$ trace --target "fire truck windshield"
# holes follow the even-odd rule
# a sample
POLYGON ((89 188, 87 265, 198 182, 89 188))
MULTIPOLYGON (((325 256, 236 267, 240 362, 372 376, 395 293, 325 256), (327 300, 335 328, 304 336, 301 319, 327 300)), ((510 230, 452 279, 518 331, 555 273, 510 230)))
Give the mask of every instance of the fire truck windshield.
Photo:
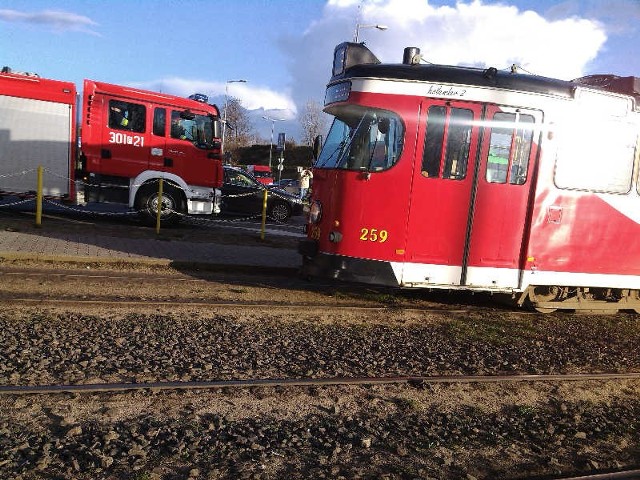
POLYGON ((214 140, 219 137, 219 122, 214 116, 196 114, 187 118, 178 111, 172 111, 171 134, 171 138, 192 142, 197 147, 205 149, 210 149, 214 147, 214 140))
POLYGON ((388 169, 396 163, 402 151, 404 134, 404 127, 399 117, 392 112, 374 109, 364 109, 357 107, 350 106, 337 109, 333 112, 336 116, 329 132, 321 153, 315 165, 316 168, 355 170, 365 170, 374 172, 388 169))

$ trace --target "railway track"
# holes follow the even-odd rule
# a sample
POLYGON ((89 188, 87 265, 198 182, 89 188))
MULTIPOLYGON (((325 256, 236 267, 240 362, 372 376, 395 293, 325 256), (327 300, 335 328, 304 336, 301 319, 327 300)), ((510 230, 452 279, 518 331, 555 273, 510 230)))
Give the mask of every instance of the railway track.
POLYGON ((253 275, 206 271, 189 274, 173 271, 167 273, 131 271, 106 271, 12 268, 0 268, 0 300, 6 305, 41 305, 46 304, 65 307, 88 306, 146 307, 150 305, 166 307, 223 308, 239 309, 252 308, 284 310, 317 309, 323 310, 328 307, 336 311, 376 311, 382 309, 400 309, 419 312, 424 310, 463 313, 470 309, 462 304, 425 301, 400 294, 394 289, 316 282, 305 282, 298 279, 262 273, 253 275), (261 290, 260 298, 249 300, 242 290, 261 290), (299 295, 282 295, 282 293, 299 292, 299 295), (56 291, 52 292, 48 285, 55 286, 56 291), (20 282, 20 289, 15 286, 15 282, 20 282), (192 295, 194 291, 201 292, 196 296, 192 295), (236 292, 229 296, 229 291, 236 292))
POLYGON ((238 380, 167 382, 133 383, 112 383, 68 385, 18 386, 0 386, 0 394, 41 394, 64 393, 114 393, 135 390, 206 390, 226 388, 287 387, 338 386, 373 385, 406 384, 449 384, 535 382, 558 382, 632 380, 640 380, 640 372, 634 373, 599 373, 531 375, 526 374, 512 375, 457 375, 435 376, 404 376, 382 377, 284 379, 258 379, 238 380))
MULTIPOLYGON (((262 310, 281 311, 304 311, 308 313, 321 312, 326 312, 329 307, 332 312, 371 312, 401 310, 405 312, 424 312, 423 308, 410 307, 399 305, 388 305, 366 306, 355 304, 334 305, 301 303, 290 303, 286 304, 274 302, 248 303, 232 301, 224 302, 208 302, 181 300, 164 301, 160 300, 152 300, 153 307, 191 307, 209 309, 235 309, 240 310, 250 308, 262 310)), ((6 297, 1 299, 4 305, 42 306, 46 305, 68 307, 88 306, 113 307, 148 307, 151 300, 137 300, 115 299, 111 300, 99 299, 65 299, 43 298, 14 298, 6 297)), ((429 311, 433 313, 467 313, 471 309, 445 308, 430 308, 429 311)), ((534 312, 517 312, 523 315, 538 315, 534 312)))
MULTIPOLYGON (((334 310, 373 311, 383 309, 399 309, 418 312, 427 310, 433 312, 466 313, 473 309, 484 308, 495 311, 508 311, 512 314, 526 316, 541 313, 518 307, 504 295, 498 297, 466 292, 448 292, 404 291, 391 288, 318 282, 305 282, 295 277, 285 276, 276 269, 272 273, 260 271, 253 274, 245 272, 234 273, 215 271, 202 271, 185 273, 166 267, 153 267, 151 271, 141 272, 136 269, 130 270, 78 270, 0 267, 0 298, 6 304, 18 305, 45 304, 69 307, 80 305, 135 307, 148 306, 151 300, 155 306, 169 307, 182 306, 209 308, 244 308, 248 307, 296 311, 302 309, 325 308, 328 304, 334 310), (161 292, 183 291, 200 287, 207 291, 217 284, 234 284, 272 290, 285 290, 326 295, 316 302, 282 301, 274 299, 257 302, 247 302, 240 298, 224 301, 201 299, 185 294, 171 295, 169 300, 162 298, 161 292), (80 293, 71 291, 66 295, 51 295, 45 290, 38 294, 38 283, 54 281, 60 283, 72 283, 84 286, 93 285, 93 289, 86 289, 80 293), (9 282, 18 281, 36 286, 14 293, 1 288, 2 280, 9 282), (127 293, 109 296, 100 285, 107 285, 112 288, 119 286, 127 293), (157 285, 157 293, 151 296, 139 293, 137 288, 143 284, 149 288, 157 285), (326 296, 335 299, 334 291, 344 298, 340 301, 328 303, 326 296), (348 295, 355 301, 344 300, 348 295), (169 272, 159 273, 154 268, 169 272), (136 295, 144 298, 137 301, 136 295), (136 286, 135 290, 127 286, 136 286)), ((579 313, 588 314, 614 314, 618 311, 588 310, 579 313)))
MULTIPOLYGON (((612 447, 600 432, 607 432, 615 443, 633 442, 640 374, 636 352, 638 323, 628 315, 577 319, 505 308, 477 297, 433 294, 399 294, 389 289, 308 283, 293 277, 231 272, 183 272, 169 268, 118 270, 92 266, 85 270, 0 268, 1 337, 6 360, 0 393, 0 407, 6 414, 0 429, 10 432, 0 444, 0 466, 17 475, 48 467, 47 472, 71 475, 110 463, 124 465, 130 476, 153 471, 155 454, 181 479, 189 476, 178 465, 197 465, 204 471, 241 466, 244 471, 289 457, 303 467, 305 478, 348 478, 388 471, 388 459, 400 469, 410 468, 412 477, 446 470, 452 479, 490 467, 504 473, 516 463, 524 474, 533 462, 548 463, 547 450, 558 460, 535 474, 593 472, 635 467, 623 448, 612 447), (588 458, 588 448, 608 453, 596 459, 600 467, 574 463, 574 454, 588 458), (473 443, 477 460, 460 463, 452 453, 473 443), (494 455, 496 440, 509 451, 504 464, 494 455), (553 374, 568 370, 625 373, 553 374), (498 375, 509 372, 531 372, 539 375, 498 375), (60 449, 47 447, 53 437, 60 449)), ((635 478, 618 472, 616 477, 583 477, 598 480, 635 478)))
POLYGON ((640 478, 640 469, 632 469, 634 470, 617 471, 619 472, 602 473, 590 475, 567 477, 558 478, 557 480, 636 480, 640 478))

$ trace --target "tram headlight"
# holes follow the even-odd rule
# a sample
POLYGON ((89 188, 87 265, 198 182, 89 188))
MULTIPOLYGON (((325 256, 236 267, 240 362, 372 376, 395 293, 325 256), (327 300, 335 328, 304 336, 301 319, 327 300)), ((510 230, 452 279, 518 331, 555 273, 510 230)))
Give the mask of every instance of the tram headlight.
POLYGON ((329 241, 333 243, 339 243, 342 239, 342 235, 341 233, 336 231, 333 231, 329 233, 329 241))
POLYGON ((314 200, 316 201, 313 201, 310 207, 309 216, 309 220, 310 222, 315 224, 319 223, 322 217, 322 209, 321 204, 318 200, 314 200))

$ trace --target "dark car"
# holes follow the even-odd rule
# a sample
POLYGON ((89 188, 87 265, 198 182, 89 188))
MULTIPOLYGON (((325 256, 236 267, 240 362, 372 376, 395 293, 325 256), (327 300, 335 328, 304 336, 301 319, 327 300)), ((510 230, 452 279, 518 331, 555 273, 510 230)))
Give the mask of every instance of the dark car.
POLYGON ((224 165, 224 183, 221 189, 222 193, 221 214, 253 216, 262 214, 264 195, 264 190, 268 189, 267 208, 267 215, 272 219, 278 222, 285 222, 293 215, 301 215, 303 207, 299 197, 274 186, 266 186, 257 181, 251 174, 239 168, 224 165))

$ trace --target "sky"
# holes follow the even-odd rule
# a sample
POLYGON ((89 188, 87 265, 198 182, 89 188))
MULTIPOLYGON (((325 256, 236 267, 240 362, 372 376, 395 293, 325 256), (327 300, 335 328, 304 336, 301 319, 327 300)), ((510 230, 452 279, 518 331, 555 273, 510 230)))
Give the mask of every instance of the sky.
POLYGON ((506 69, 514 63, 528 73, 566 79, 597 73, 640 76, 640 0, 201 0, 55 0, 0 0, 0 66, 37 73, 43 77, 74 82, 80 91, 85 78, 185 96, 197 92, 206 94, 222 108, 227 95, 238 98, 250 112, 255 131, 268 142, 272 127, 294 139, 301 138, 297 116, 309 100, 322 103, 332 64, 333 48, 341 42, 353 40, 357 24, 362 25, 357 34, 382 62, 401 63, 404 46, 418 46, 427 62, 506 69), (377 23, 387 27, 386 31, 370 28, 377 23))

